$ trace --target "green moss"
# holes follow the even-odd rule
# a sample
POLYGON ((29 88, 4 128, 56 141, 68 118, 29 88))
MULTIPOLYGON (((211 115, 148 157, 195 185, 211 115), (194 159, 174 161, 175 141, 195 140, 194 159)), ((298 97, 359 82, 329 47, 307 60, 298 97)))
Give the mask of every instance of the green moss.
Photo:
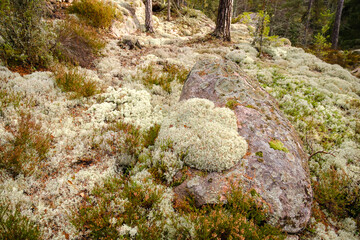
POLYGON ((248 104, 250 105, 246 105, 247 109, 248 108, 256 109, 256 107, 252 105, 248 104))
POLYGON ((255 153, 256 156, 263 157, 263 152, 261 151, 255 153))
POLYGON ((269 143, 270 147, 274 149, 275 150, 283 151, 287 153, 289 152, 289 151, 280 140, 274 140, 276 139, 272 140, 269 143))
POLYGON ((239 105, 239 104, 235 98, 232 98, 228 99, 228 100, 225 106, 230 109, 233 110, 234 110, 237 105, 239 105))

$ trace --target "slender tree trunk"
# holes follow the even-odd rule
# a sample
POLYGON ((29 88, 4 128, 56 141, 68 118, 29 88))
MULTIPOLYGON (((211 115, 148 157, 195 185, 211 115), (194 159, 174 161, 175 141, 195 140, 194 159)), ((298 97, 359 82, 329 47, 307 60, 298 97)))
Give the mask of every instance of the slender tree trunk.
POLYGON ((219 4, 217 20, 216 23, 216 27, 212 35, 218 38, 223 38, 225 42, 226 41, 231 41, 230 30, 231 21, 232 9, 232 0, 220 0, 219 4))
POLYGON ((147 32, 154 33, 153 25, 152 20, 152 0, 146 0, 145 5, 145 27, 147 32))
POLYGON ((344 1, 345 0, 338 0, 338 3, 336 12, 336 16, 333 30, 332 35, 332 47, 333 49, 337 49, 338 43, 339 34, 341 19, 342 12, 344 1))
POLYGON ((167 21, 170 21, 171 13, 171 2, 172 1, 168 0, 167 9, 167 21))
POLYGON ((314 0, 309 0, 309 2, 307 14, 307 18, 305 26, 304 41, 304 46, 307 46, 307 38, 309 26, 311 17, 311 13, 312 7, 314 0))

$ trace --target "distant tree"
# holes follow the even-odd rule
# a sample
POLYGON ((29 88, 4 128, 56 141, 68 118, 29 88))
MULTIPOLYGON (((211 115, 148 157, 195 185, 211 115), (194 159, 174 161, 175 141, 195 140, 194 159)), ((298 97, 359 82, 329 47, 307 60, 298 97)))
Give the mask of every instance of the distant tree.
POLYGON ((340 26, 341 20, 342 11, 344 3, 344 0, 338 0, 337 8, 336 13, 335 21, 332 33, 332 48, 335 49, 336 49, 338 45, 339 33, 340 26))
POLYGON ((147 32, 154 33, 153 25, 152 20, 152 0, 146 0, 145 3, 145 27, 147 32))
POLYGON ((171 2, 172 1, 168 0, 167 11, 167 21, 170 21, 171 13, 171 2))
POLYGON ((314 0, 309 0, 307 12, 305 27, 304 40, 303 44, 304 44, 305 47, 307 44, 307 38, 309 27, 311 17, 311 13, 314 0))
POLYGON ((225 42, 226 41, 231 41, 230 30, 231 21, 232 9, 232 0, 220 0, 218 10, 218 14, 216 22, 216 27, 212 35, 218 38, 223 38, 225 42))

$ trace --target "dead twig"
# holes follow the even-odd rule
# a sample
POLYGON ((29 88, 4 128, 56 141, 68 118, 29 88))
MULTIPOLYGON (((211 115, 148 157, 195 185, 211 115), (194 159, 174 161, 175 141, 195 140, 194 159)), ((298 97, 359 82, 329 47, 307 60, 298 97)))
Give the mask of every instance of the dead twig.
POLYGON ((335 156, 335 155, 331 153, 324 151, 318 151, 314 153, 309 156, 308 160, 309 160, 313 157, 318 154, 328 154, 333 156, 334 158, 335 156))

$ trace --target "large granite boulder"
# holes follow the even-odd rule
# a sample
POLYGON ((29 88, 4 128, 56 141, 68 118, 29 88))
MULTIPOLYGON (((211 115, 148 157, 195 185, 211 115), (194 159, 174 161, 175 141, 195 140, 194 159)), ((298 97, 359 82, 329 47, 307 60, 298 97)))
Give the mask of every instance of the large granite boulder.
POLYGON ((197 205, 215 203, 219 200, 226 200, 226 193, 230 188, 230 182, 241 182, 243 189, 248 190, 254 188, 269 206, 271 214, 271 222, 280 225, 286 232, 293 233, 301 231, 310 219, 312 199, 312 191, 310 183, 307 156, 303 149, 302 143, 294 129, 279 109, 275 99, 260 86, 257 80, 249 77, 233 62, 220 60, 205 60, 197 63, 191 71, 184 85, 180 100, 186 100, 192 98, 205 98, 215 103, 217 107, 232 106, 237 118, 238 131, 239 135, 245 138, 248 144, 247 154, 231 169, 220 172, 211 172, 207 174, 201 174, 201 170, 190 168, 187 173, 179 172, 174 177, 181 179, 184 173, 188 179, 174 189, 178 196, 183 197, 191 193, 195 198, 197 205))

